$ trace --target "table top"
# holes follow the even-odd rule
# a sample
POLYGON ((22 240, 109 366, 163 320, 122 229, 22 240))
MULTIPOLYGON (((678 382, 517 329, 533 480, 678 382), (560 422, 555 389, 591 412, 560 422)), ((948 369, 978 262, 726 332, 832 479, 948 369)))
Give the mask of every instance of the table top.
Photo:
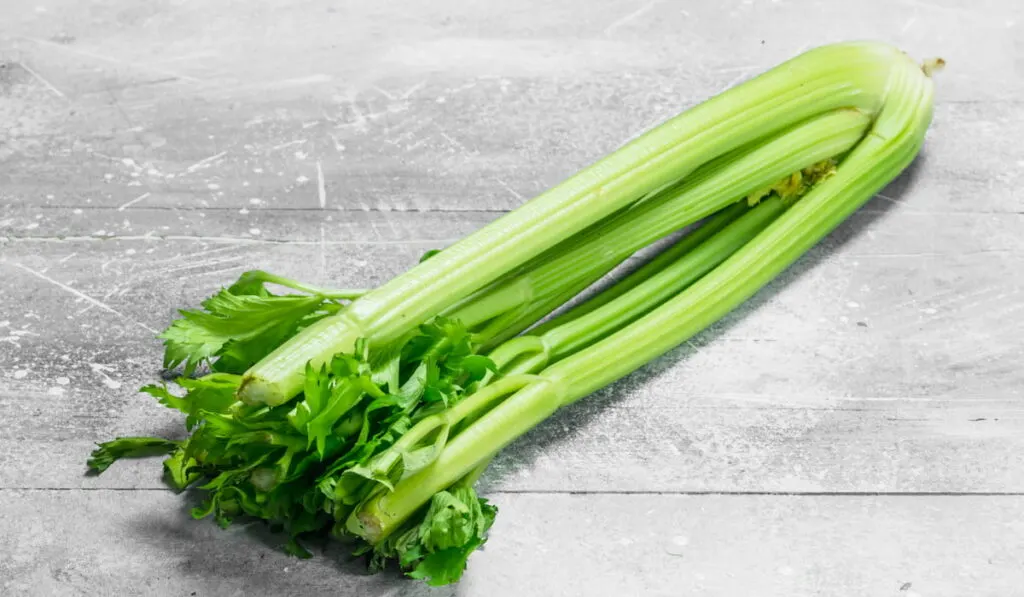
POLYGON ((1022 10, 1011 0, 629 2, 624 0, 372 2, 323 1, 191 2, 0 0, 0 383, 0 594, 9 595, 961 595, 1024 595, 1024 366, 1024 252, 1024 149, 1022 10), (154 332, 246 269, 262 268, 316 283, 359 288, 379 284, 411 266, 424 250, 446 246, 673 114, 814 45, 862 37, 889 41, 919 58, 942 56, 934 121, 916 164, 765 291, 711 330, 621 382, 564 410, 503 452, 483 480, 484 492, 502 509, 485 550, 474 555, 462 584, 433 591, 392 574, 370 576, 336 547, 311 560, 290 559, 258 525, 222 530, 187 516, 191 498, 165 490, 156 460, 121 462, 99 477, 87 477, 83 464, 94 442, 125 434, 182 436, 182 419, 135 390, 159 376, 161 349, 154 332))

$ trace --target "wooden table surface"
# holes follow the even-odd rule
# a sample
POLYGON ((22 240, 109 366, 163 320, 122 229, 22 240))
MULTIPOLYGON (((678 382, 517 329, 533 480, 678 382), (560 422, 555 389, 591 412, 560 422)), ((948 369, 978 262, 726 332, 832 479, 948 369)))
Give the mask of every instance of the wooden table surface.
POLYGON ((623 0, 371 2, 338 0, 254 1, 0 0, 0 537, 0 595, 685 595, 1024 596, 1024 294, 1024 46, 1020 3, 1009 0, 628 2, 623 0), (890 41, 919 58, 943 56, 934 121, 917 164, 755 300, 697 339, 627 379, 563 411, 504 452, 483 481, 486 492, 502 509, 490 540, 458 587, 430 590, 391 574, 371 576, 337 549, 307 562, 289 558, 259 528, 220 529, 187 516, 188 499, 163 489, 159 460, 120 462, 99 478, 84 475, 91 444, 122 434, 182 434, 182 420, 135 390, 159 375, 161 348, 153 332, 247 268, 263 268, 313 282, 359 287, 376 285, 411 266, 419 255, 472 231, 676 112, 814 45, 862 37, 890 41))

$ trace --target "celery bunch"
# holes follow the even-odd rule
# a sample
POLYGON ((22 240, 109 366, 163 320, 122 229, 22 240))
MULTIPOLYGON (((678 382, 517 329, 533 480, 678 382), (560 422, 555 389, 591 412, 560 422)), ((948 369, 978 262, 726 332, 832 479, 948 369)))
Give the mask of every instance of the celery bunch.
POLYGON ((262 272, 249 272, 194 311, 186 311, 163 333, 166 367, 183 367, 176 392, 162 385, 142 388, 162 403, 185 413, 190 436, 182 442, 143 437, 121 438, 99 445, 89 465, 101 472, 119 457, 163 450, 168 481, 178 489, 197 484, 209 497, 193 513, 226 525, 239 516, 257 517, 285 530, 290 552, 306 556, 302 540, 322 533, 354 541, 376 569, 394 560, 411 576, 439 585, 456 581, 493 522, 497 510, 472 488, 494 454, 556 411, 635 370, 713 323, 763 287, 902 171, 920 150, 932 113, 931 63, 922 68, 893 47, 851 42, 811 50, 668 121, 533 200, 451 246, 425 256, 416 267, 370 291, 321 289, 262 272), (702 225, 641 268, 586 301, 538 325, 546 317, 644 246, 698 222, 702 225), (274 285, 290 289, 289 294, 273 294, 274 285))

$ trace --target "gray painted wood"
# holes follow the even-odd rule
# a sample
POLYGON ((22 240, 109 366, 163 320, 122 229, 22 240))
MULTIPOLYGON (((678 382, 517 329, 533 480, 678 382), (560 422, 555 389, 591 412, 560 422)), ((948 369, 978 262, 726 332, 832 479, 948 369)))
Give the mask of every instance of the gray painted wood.
POLYGON ((251 527, 222 531, 211 523, 190 520, 176 496, 166 491, 5 492, 0 522, 23 531, 0 537, 0 548, 10 555, 0 562, 0 589, 12 595, 302 595, 353 594, 378 596, 475 595, 682 595, 787 597, 797 595, 961 596, 967 586, 974 595, 1016 595, 1024 582, 1021 498, 964 496, 749 496, 502 494, 494 496, 501 510, 488 545, 474 556, 469 573, 457 588, 430 589, 400 580, 393 572, 371 577, 335 547, 306 562, 282 555, 275 547, 277 539, 251 527))
POLYGON ((1024 240, 1021 10, 1011 2, 624 2, 408 3, 151 3, 0 0, 0 379, 0 593, 11 594, 402 594, 1010 595, 1021 585, 1022 529, 1017 521, 1024 484, 1022 395, 1024 240), (419 255, 476 229, 663 119, 808 47, 855 37, 889 40, 919 58, 940 54, 950 66, 938 76, 935 122, 917 164, 760 296, 714 328, 626 380, 559 413, 501 455, 483 481, 502 509, 493 539, 457 590, 428 591, 392 576, 364 577, 357 566, 337 563, 337 550, 307 563, 281 557, 257 531, 222 531, 183 515, 188 499, 162 491, 158 461, 119 463, 102 477, 85 477, 83 463, 92 443, 119 434, 181 434, 181 420, 134 390, 157 377, 161 350, 152 333, 245 269, 257 267, 324 284, 354 287, 378 285, 413 264, 419 255))

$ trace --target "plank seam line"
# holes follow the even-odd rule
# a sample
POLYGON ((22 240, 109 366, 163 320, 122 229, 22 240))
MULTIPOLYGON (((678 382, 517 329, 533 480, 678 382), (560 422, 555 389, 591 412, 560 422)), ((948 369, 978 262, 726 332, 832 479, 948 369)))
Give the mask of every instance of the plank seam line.
MULTIPOLYGON (((271 214, 275 212, 356 214, 363 213, 388 214, 431 214, 448 215, 471 214, 502 214, 510 212, 514 208, 391 208, 373 207, 365 208, 277 207, 270 207, 258 208, 254 211, 271 214)), ((132 211, 211 212, 232 213, 249 206, 242 205, 229 207, 219 207, 149 205, 132 211)), ((907 215, 930 215, 943 216, 966 215, 1024 215, 1024 210, 1007 209, 1003 210, 988 210, 903 211, 907 215)), ((54 205, 22 206, 36 210, 65 210, 80 209, 84 211, 117 211, 119 206, 87 205, 69 205, 60 204, 54 205)), ((884 214, 890 211, 866 207, 857 211, 861 214, 884 214)))
MULTIPOLYGON (((165 234, 148 234, 144 235, 112 235, 108 236, 78 235, 0 236, 0 243, 48 243, 121 241, 122 242, 143 241, 150 242, 173 241, 211 243, 233 243, 241 245, 342 246, 369 246, 439 244, 446 246, 458 242, 462 238, 434 239, 415 238, 386 240, 380 239, 326 240, 328 241, 297 239, 209 236, 165 234)), ((861 259, 971 257, 982 255, 997 255, 1018 256, 1021 252, 1013 248, 1005 249, 985 249, 954 253, 932 252, 884 253, 855 253, 846 257, 861 259)))
POLYGON ((458 242, 459 238, 441 239, 427 239, 419 238, 384 240, 330 240, 326 241, 293 239, 265 239, 246 237, 205 236, 183 235, 123 235, 101 236, 62 235, 58 236, 0 236, 0 241, 12 243, 53 243, 76 242, 137 241, 177 241, 223 243, 233 243, 241 245, 252 245, 357 246, 429 244, 449 245, 458 242))
MULTIPOLYGON (((244 205, 229 207, 174 206, 159 205, 149 205, 132 211, 148 210, 157 211, 208 212, 228 212, 235 213, 240 209, 244 208, 261 213, 287 212, 330 213, 359 214, 358 213, 413 214, 434 213, 439 214, 508 213, 512 208, 460 208, 456 209, 446 208, 383 208, 377 207, 363 208, 295 207, 268 207, 252 209, 244 205)), ((65 210, 80 209, 84 211, 117 211, 119 206, 85 205, 61 205, 26 206, 40 210, 65 210)))
MULTIPOLYGON (((673 491, 613 490, 587 491, 583 490, 483 490, 488 495, 523 495, 584 496, 588 495, 603 496, 629 495, 644 496, 743 496, 756 497, 760 496, 779 497, 1024 497, 1024 491, 999 492, 987 491, 972 492, 882 491, 878 492, 862 491, 837 491, 833 492, 821 491, 721 491, 713 490, 673 491)), ((159 492, 176 493, 171 488, 148 487, 1 487, 0 492, 22 491, 27 492, 159 492)))

